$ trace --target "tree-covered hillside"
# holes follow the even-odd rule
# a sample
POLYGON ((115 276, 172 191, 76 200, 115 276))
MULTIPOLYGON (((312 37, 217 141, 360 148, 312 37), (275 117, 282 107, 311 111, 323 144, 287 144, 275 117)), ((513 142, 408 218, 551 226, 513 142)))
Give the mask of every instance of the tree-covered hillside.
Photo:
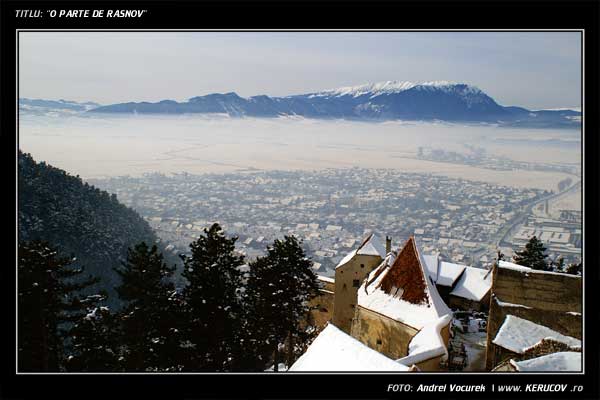
POLYGON ((108 303, 114 306, 118 305, 118 297, 113 289, 121 283, 119 276, 113 269, 126 259, 128 247, 133 247, 140 242, 153 243, 157 242, 157 237, 145 220, 133 210, 118 202, 116 196, 89 185, 80 179, 43 162, 36 163, 30 155, 19 151, 18 176, 18 231, 19 241, 43 240, 48 241, 58 246, 60 252, 66 256, 74 255, 77 259, 77 264, 84 267, 86 273, 101 278, 99 287, 108 291, 109 296, 108 303))

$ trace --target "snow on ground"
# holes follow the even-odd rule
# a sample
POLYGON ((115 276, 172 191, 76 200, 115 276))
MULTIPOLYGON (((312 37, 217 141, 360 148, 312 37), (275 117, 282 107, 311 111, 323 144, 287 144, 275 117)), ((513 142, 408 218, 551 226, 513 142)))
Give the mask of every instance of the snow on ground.
POLYGON ((572 347, 581 347, 581 341, 572 337, 563 335, 547 327, 513 315, 507 315, 496 336, 492 342, 497 345, 505 348, 511 351, 521 354, 544 339, 552 339, 566 344, 572 347))
POLYGON ((464 298, 477 301, 481 300, 488 292, 491 288, 492 280, 492 275, 490 271, 482 269, 470 267, 466 267, 463 274, 450 294, 453 295, 464 298))
POLYGON ((290 367, 289 371, 297 372, 326 371, 408 371, 409 367, 399 363, 368 347, 345 333, 330 323, 318 336, 312 343, 304 354, 290 367))
POLYGON ((455 336, 451 340, 455 343, 463 343, 467 354, 467 363, 463 371, 485 371, 485 362, 486 344, 487 332, 462 333, 460 332, 454 332, 455 336))
POLYGON ((582 357, 580 352, 558 352, 539 357, 522 361, 517 361, 511 360, 510 362, 519 372, 543 372, 547 371, 556 372, 576 372, 582 370, 582 357))

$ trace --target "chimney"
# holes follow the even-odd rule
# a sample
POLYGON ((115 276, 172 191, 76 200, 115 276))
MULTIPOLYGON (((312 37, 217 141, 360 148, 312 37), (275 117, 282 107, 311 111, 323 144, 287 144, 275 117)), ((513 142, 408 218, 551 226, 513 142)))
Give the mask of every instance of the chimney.
POLYGON ((386 235, 386 254, 390 253, 391 251, 391 243, 392 239, 386 235))

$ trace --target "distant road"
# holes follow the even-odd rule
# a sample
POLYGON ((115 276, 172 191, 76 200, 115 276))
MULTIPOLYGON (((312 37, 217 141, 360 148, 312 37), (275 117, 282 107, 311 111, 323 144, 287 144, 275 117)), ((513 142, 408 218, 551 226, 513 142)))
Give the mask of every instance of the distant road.
POLYGON ((554 199, 565 195, 575 190, 581 190, 581 181, 577 181, 576 183, 570 186, 566 189, 560 192, 539 199, 532 203, 528 205, 507 225, 501 229, 498 235, 498 239, 496 243, 496 247, 500 247, 503 243, 508 246, 512 244, 505 241, 515 227, 516 227, 520 224, 531 214, 534 207, 548 200, 554 199))

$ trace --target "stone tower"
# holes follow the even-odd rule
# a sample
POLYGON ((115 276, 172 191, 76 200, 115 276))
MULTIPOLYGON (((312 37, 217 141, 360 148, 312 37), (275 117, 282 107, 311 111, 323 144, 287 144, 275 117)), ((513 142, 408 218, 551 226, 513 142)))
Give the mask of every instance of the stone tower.
POLYGON ((381 263, 385 256, 385 249, 377 237, 373 233, 364 240, 358 248, 354 250, 341 260, 335 270, 335 293, 332 323, 345 332, 350 334, 351 326, 354 315, 357 302, 357 292, 365 277, 376 267, 381 263))

